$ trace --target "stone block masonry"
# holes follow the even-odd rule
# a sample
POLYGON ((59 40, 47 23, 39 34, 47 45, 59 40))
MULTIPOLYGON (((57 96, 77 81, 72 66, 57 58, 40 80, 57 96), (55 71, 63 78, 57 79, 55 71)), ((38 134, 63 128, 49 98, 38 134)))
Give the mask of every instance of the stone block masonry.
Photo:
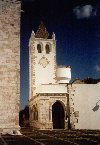
POLYGON ((19 129, 19 117, 20 95, 20 2, 16 0, 0 0, 0 131, 2 131, 14 129, 19 129))

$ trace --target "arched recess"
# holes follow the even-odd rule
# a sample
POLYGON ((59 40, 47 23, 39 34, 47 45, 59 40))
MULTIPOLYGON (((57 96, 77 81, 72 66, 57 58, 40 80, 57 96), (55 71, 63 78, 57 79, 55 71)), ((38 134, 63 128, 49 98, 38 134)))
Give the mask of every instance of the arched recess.
POLYGON ((37 44, 37 49, 38 53, 42 53, 42 44, 37 44))
POLYGON ((36 106, 34 105, 33 104, 32 113, 32 120, 38 120, 38 110, 36 106))
POLYGON ((65 114, 64 107, 60 101, 56 101, 52 106, 52 119, 53 125, 53 129, 64 129, 65 127, 65 114))
POLYGON ((45 47, 46 54, 49 54, 51 50, 51 45, 50 44, 46 44, 45 47))

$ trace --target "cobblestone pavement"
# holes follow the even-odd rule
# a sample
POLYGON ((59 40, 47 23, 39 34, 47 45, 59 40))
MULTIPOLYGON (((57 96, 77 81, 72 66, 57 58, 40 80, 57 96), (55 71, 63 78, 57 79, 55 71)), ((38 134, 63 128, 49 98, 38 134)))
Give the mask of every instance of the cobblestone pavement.
POLYGON ((0 140, 0 145, 100 145, 100 130, 94 130, 96 131, 90 130, 51 130, 47 131, 43 130, 37 130, 31 131, 31 130, 27 128, 24 128, 20 131, 24 134, 20 136, 3 135, 1 135, 0 140))

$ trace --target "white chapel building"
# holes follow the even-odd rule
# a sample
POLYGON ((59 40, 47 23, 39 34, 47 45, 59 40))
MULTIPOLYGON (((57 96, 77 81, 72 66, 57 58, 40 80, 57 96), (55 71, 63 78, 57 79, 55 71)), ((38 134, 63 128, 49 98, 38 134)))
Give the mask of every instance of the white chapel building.
POLYGON ((56 41, 55 34, 53 33, 51 38, 49 35, 43 23, 41 23, 36 33, 32 32, 29 42, 29 101, 30 121, 30 125, 32 128, 39 129, 100 129, 100 124, 98 124, 100 120, 100 110, 98 111, 93 111, 93 109, 100 98, 100 83, 96 84, 69 84, 69 83, 71 79, 71 69, 68 65, 68 67, 64 66, 57 66, 56 61, 56 41))

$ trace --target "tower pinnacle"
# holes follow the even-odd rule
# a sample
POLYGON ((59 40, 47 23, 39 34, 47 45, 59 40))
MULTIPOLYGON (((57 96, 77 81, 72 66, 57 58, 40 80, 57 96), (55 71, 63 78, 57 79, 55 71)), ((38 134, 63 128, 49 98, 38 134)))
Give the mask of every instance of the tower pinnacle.
POLYGON ((37 38, 43 38, 48 39, 49 35, 49 34, 43 22, 41 22, 35 36, 37 38))

